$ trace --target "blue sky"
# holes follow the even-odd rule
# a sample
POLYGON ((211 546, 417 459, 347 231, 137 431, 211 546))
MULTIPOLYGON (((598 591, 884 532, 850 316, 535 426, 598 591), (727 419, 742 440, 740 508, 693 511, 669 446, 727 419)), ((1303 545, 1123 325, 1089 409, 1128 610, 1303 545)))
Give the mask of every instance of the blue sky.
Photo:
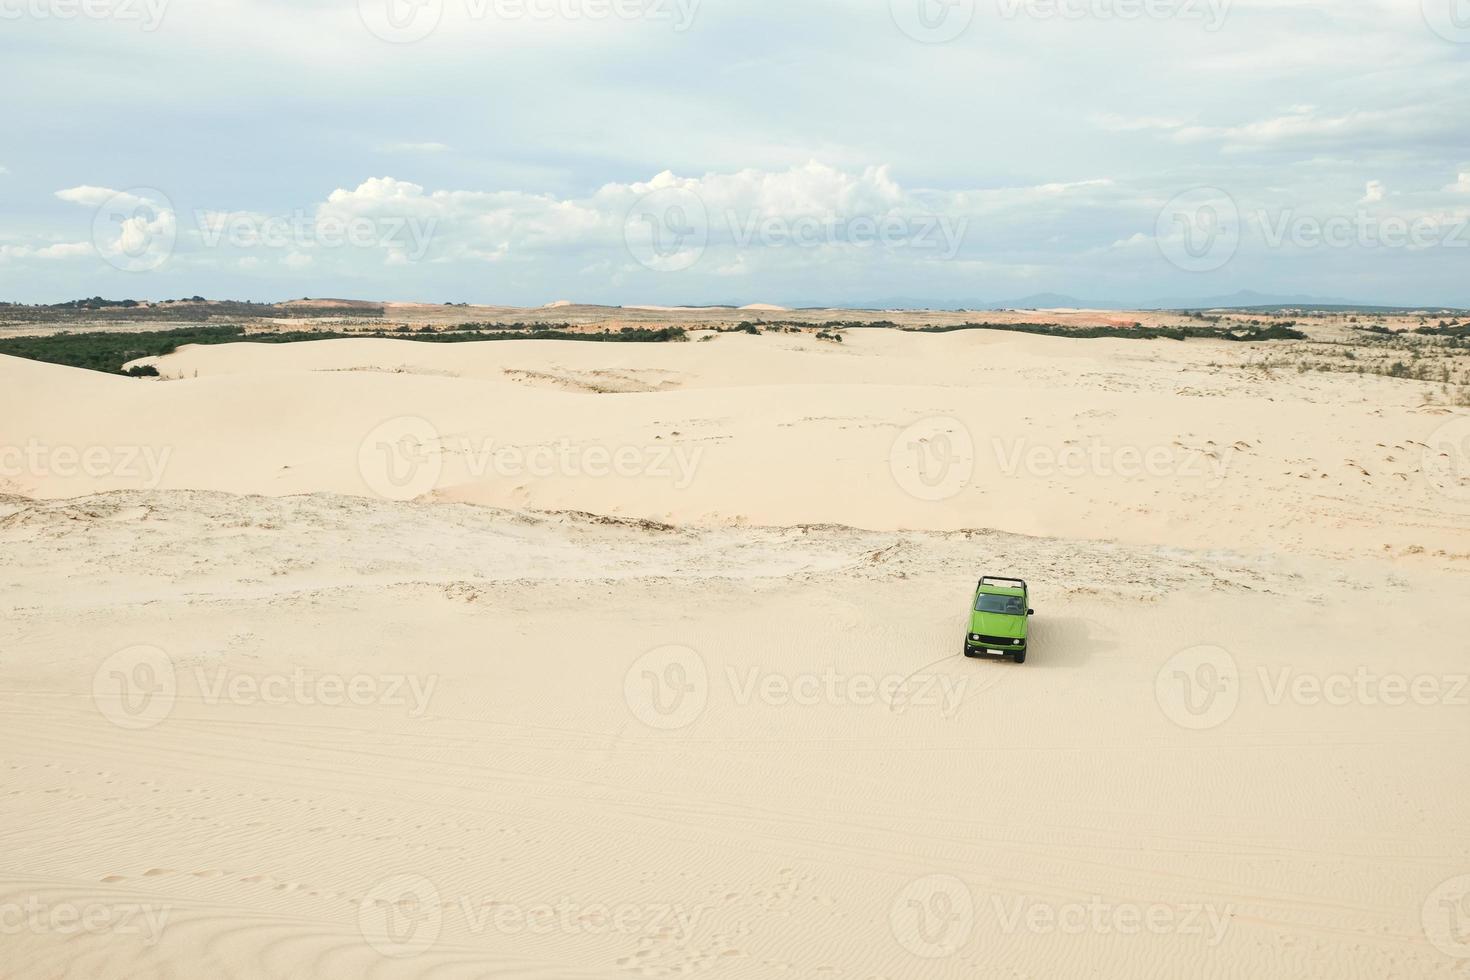
POLYGON ((50 302, 83 296, 284 299, 305 295, 534 305, 561 299, 611 303, 863 303, 899 298, 944 305, 1060 291, 1093 301, 1138 302, 1254 290, 1389 303, 1470 303, 1470 0, 344 0, 0 0, 0 59, 9 82, 0 147, 0 300, 50 302))

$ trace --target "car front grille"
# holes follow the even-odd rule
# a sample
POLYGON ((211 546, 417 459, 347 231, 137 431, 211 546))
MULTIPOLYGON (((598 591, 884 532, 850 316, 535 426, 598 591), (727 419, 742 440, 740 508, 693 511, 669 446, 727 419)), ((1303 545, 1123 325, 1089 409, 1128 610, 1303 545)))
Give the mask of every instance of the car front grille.
POLYGON ((991 636, 980 634, 971 634, 971 642, 989 647, 1009 647, 1017 644, 1016 638, 991 636), (976 636, 980 636, 978 640, 973 639, 976 636))

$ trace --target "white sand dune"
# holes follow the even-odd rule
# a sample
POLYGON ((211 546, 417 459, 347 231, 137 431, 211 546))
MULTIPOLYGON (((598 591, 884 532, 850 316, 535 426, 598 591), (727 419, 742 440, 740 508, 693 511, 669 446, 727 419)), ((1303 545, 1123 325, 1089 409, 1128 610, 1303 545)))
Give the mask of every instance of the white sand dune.
POLYGON ((0 440, 69 444, 79 432, 104 445, 141 442, 169 463, 160 475, 26 473, 7 484, 12 492, 48 497, 144 486, 267 494, 376 492, 361 470, 361 444, 394 420, 424 420, 438 477, 418 488, 439 498, 545 510, 579 509, 680 523, 785 525, 830 522, 877 529, 994 527, 1021 533, 1197 548, 1305 549, 1343 554, 1420 550, 1470 556, 1470 501, 1441 494, 1421 473, 1425 441, 1452 416, 1446 408, 1421 407, 1418 390, 1384 378, 1317 374, 1278 379, 1212 366, 1259 355, 1238 345, 1081 341, 979 332, 919 336, 854 330, 842 346, 795 335, 720 336, 710 343, 642 345, 542 341, 448 344, 377 340, 191 347, 156 363, 179 383, 143 384, 7 360, 0 440), (580 455, 592 446, 643 460, 628 476, 597 477, 561 465, 539 477, 498 463, 494 453, 563 445, 580 455), (927 464, 933 487, 894 478, 895 442, 903 467, 927 464))
POLYGON ((0 446, 27 449, 0 490, 0 644, 3 765, 0 975, 24 977, 998 977, 1002 976, 1445 977, 1464 975, 1455 904, 1470 893, 1465 581, 1470 505, 1420 451, 1455 412, 1424 408, 1412 385, 1371 378, 1240 371, 1252 351, 1217 345, 849 331, 844 345, 782 334, 667 345, 354 341, 188 348, 157 363, 169 380, 145 383, 0 357, 0 446), (1026 575, 1038 611, 1027 665, 965 660, 958 649, 969 593, 980 572, 1026 575), (549 476, 481 462, 485 444, 557 459, 549 476), (637 472, 589 474, 593 448, 644 452, 637 472), (1081 476, 1036 464, 1075 441, 1089 450, 1081 476), (1117 455, 1128 447, 1168 462, 1136 474, 1117 455), (650 460, 665 449, 695 466, 656 474, 650 460), (1008 468, 1018 439, 1033 462, 1008 468))

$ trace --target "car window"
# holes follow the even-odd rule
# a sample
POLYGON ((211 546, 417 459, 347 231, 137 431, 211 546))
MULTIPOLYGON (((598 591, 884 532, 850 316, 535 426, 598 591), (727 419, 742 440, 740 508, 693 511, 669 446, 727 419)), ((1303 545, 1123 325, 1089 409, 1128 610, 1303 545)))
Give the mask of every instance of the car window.
POLYGON ((1020 597, 1003 595, 981 594, 975 607, 976 611, 1012 615, 1023 615, 1025 610, 1024 600, 1020 597))

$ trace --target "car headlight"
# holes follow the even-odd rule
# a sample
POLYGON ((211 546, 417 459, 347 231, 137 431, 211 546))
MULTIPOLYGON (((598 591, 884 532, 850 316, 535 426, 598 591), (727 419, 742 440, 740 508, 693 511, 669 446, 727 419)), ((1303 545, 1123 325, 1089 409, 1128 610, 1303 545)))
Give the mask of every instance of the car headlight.
POLYGON ((1013 639, 1012 642, 1013 645, 1019 645, 1022 641, 1019 639, 1013 639))
POLYGON ((971 640, 979 642, 980 638, 979 634, 971 634, 971 640))

